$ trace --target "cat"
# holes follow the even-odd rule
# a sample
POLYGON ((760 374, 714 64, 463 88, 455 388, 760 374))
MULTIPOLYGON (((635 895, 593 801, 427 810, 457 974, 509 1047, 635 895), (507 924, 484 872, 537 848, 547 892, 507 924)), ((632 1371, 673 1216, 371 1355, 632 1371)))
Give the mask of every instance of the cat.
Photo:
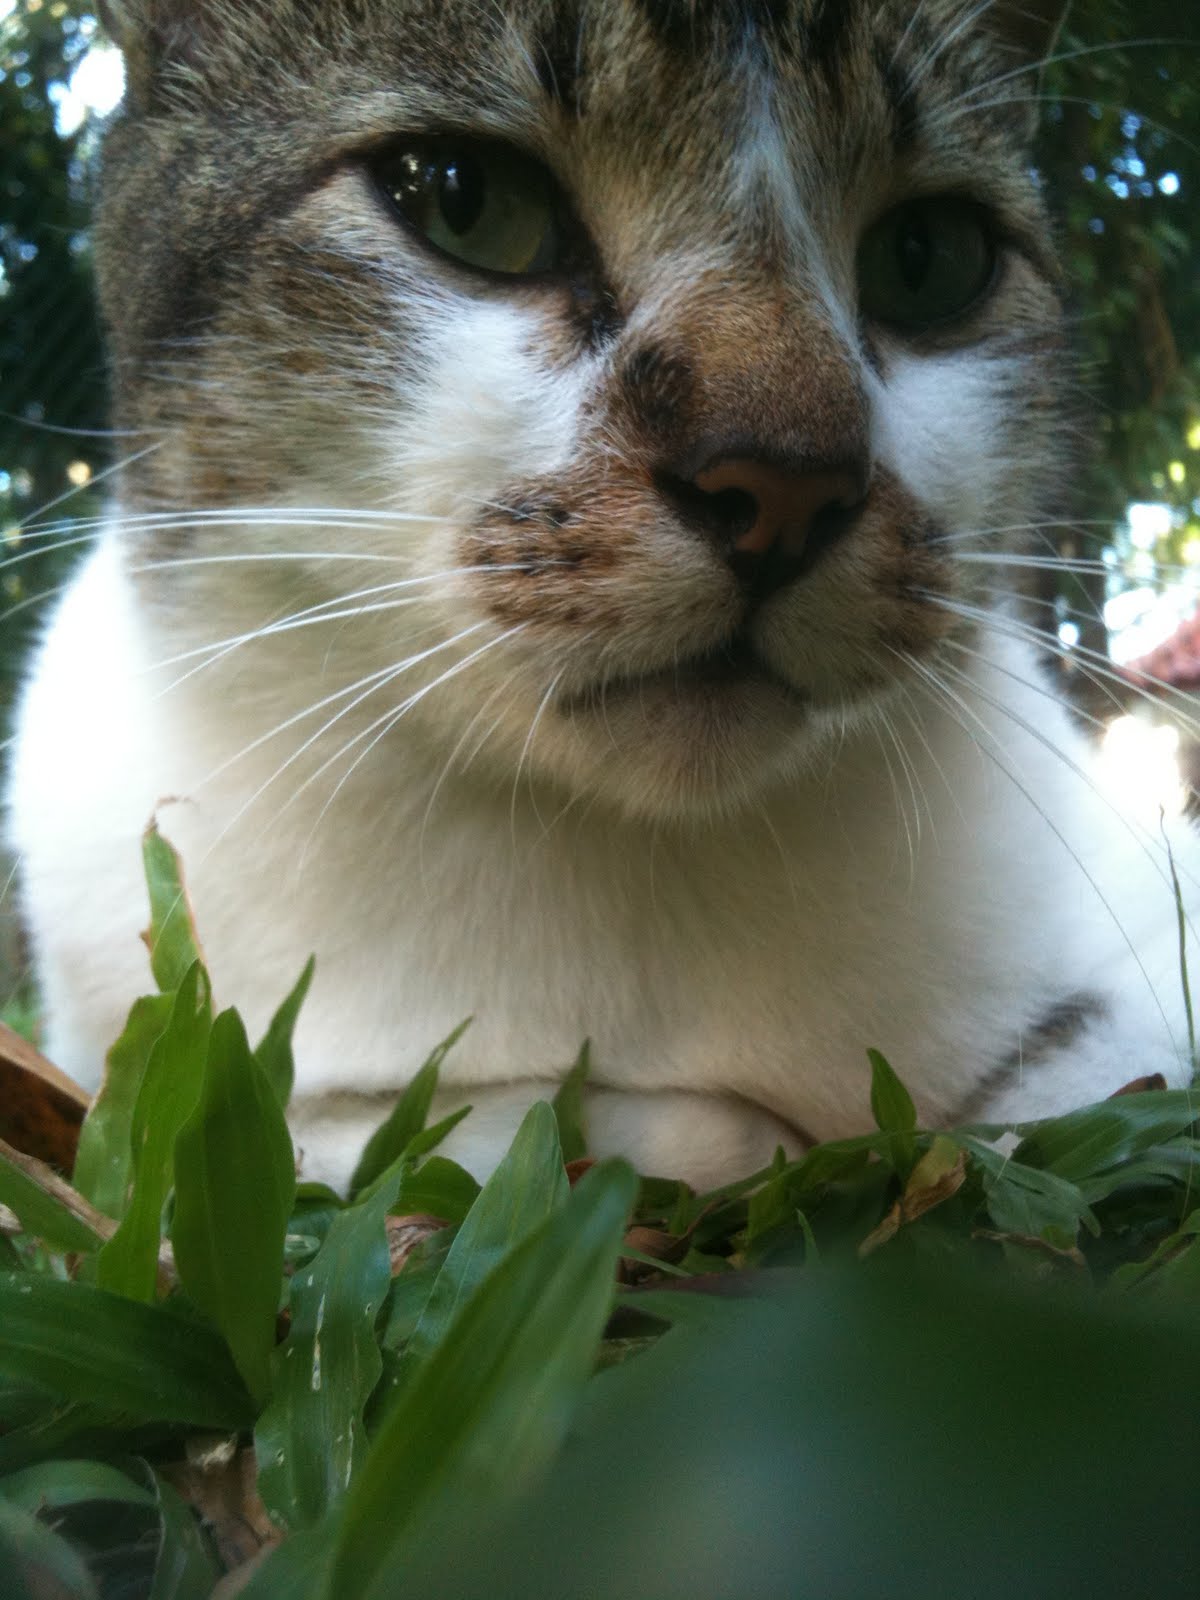
MULTIPOLYGON (((1191 1077, 1171 863, 1155 825, 1123 815, 1094 778, 1094 754, 1044 672, 1040 638, 1008 591, 1014 560, 1069 511, 1078 470, 1065 286, 1030 153, 1036 84, 1063 8, 1027 0, 108 0, 106 21, 127 57, 127 96, 104 139, 96 253, 119 429, 132 438, 101 537, 51 621, 24 694, 8 807, 54 1059, 90 1087, 144 977, 139 837, 152 812, 183 855, 217 996, 260 1027, 313 950, 317 976, 299 1027, 292 1121, 305 1176, 345 1185, 361 1145, 434 1043, 474 1017, 445 1063, 439 1105, 474 1104, 446 1150, 482 1175, 591 1036, 591 1146, 705 1188, 870 1124, 868 1046, 887 1053, 928 1125, 1034 1118, 1104 1096, 1140 1074, 1191 1077)), ((1196 850, 1184 833, 1173 858, 1189 895, 1196 850)))

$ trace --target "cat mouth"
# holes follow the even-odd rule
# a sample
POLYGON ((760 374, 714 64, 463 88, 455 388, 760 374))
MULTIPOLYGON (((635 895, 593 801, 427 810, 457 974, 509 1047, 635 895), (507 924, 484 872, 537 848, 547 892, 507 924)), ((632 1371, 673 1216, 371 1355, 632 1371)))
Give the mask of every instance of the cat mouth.
POLYGON ((720 644, 666 666, 643 672, 613 675, 562 696, 558 708, 569 715, 580 711, 605 712, 618 702, 631 697, 672 699, 690 704, 736 696, 772 694, 798 709, 808 709, 810 697, 775 671, 759 654, 745 630, 740 630, 720 644))

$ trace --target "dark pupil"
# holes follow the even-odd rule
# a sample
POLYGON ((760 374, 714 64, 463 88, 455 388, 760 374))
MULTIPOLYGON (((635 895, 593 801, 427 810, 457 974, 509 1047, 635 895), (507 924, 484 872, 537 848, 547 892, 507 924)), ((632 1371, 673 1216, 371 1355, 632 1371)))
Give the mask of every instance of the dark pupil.
POLYGON ((921 216, 910 216, 901 226, 897 241, 898 266, 902 280, 909 291, 915 294, 919 292, 927 280, 931 266, 932 249, 928 226, 921 216))
POLYGON ((438 188, 438 199, 443 218, 449 228, 457 235, 464 236, 475 227, 483 213, 485 201, 485 179, 481 164, 467 156, 457 156, 446 162, 442 170, 438 188))

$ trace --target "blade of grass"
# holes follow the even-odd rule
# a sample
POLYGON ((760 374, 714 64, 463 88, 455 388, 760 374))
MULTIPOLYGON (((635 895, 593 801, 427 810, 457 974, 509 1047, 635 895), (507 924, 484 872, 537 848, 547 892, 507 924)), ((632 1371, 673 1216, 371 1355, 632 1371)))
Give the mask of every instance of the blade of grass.
POLYGON ((386 1419, 362 1473, 347 1502, 338 1539, 330 1592, 342 1600, 380 1600, 394 1591, 394 1574, 403 1570, 404 1550, 429 1515, 449 1510, 469 1526, 476 1510, 517 1492, 550 1459, 565 1435, 573 1407, 588 1377, 614 1294, 614 1273, 628 1214, 636 1196, 636 1178, 622 1163, 603 1163, 585 1175, 565 1203, 496 1266, 458 1313, 453 1326, 386 1419))
POLYGON ((242 1023, 236 1012, 226 1011, 213 1023, 203 1085, 195 1112, 181 1128, 175 1143, 175 1209, 171 1235, 183 1288, 223 1334, 249 1389, 261 1404, 268 1394, 287 1227, 295 1190, 294 1154, 277 1095, 251 1054, 242 1023))
POLYGON ((26 1274, 0 1274, 0 1377, 37 1386, 62 1401, 93 1405, 140 1421, 185 1423, 208 1428, 245 1427, 254 1412, 223 1341, 197 1320, 166 1306, 148 1306, 85 1284, 26 1274))
POLYGON ((424 1129, 437 1084, 441 1066, 449 1052, 471 1024, 468 1018, 437 1046, 404 1091, 389 1116, 370 1138, 355 1169, 350 1186, 352 1195, 356 1195, 368 1186, 397 1159, 424 1129))

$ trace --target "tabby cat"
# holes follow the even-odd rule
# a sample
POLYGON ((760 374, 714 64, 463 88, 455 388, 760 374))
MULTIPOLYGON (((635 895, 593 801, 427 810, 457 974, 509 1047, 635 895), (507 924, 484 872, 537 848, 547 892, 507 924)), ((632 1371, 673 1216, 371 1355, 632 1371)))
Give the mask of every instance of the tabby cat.
POLYGON ((315 950, 318 975, 300 1026, 293 1121, 306 1175, 344 1183, 361 1142, 434 1043, 472 1015, 443 1072, 443 1102, 475 1104, 448 1150, 482 1173, 590 1034, 592 1145, 706 1186, 869 1121, 867 1046, 886 1052, 929 1122, 1030 1117, 1103 1096, 1137 1074, 1189 1075, 1170 864, 1156 829, 1121 815, 1092 777, 1092 754, 1044 676, 1037 637, 1007 592, 1014 565, 1070 507, 1076 471, 1064 286, 1030 152, 1038 78, 1062 6, 1020 0, 110 0, 106 17, 127 58, 127 95, 105 138, 96 248, 124 461, 103 534, 52 620, 25 694, 9 811, 55 1059, 91 1086, 131 997, 145 988, 139 834, 154 811, 186 862, 218 1000, 242 1004, 254 1028, 315 950))

